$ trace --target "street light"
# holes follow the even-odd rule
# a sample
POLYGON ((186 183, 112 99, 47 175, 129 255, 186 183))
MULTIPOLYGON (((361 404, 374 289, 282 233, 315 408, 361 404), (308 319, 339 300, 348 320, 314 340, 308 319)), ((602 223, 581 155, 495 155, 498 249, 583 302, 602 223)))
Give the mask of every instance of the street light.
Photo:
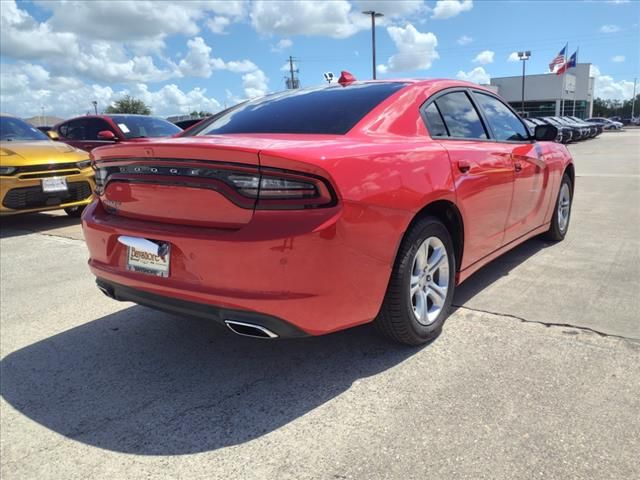
POLYGON ((522 116, 525 112, 525 66, 526 62, 531 56, 531 51, 517 51, 518 58, 522 61, 522 99, 521 106, 522 116))
POLYGON ((94 108, 95 115, 97 115, 97 100, 96 102, 95 100, 91 102, 94 108))
POLYGON ((371 10, 369 11, 365 11, 361 13, 371 16, 372 40, 372 65, 373 79, 376 80, 376 53, 375 30, 375 17, 382 17, 384 14, 371 10))

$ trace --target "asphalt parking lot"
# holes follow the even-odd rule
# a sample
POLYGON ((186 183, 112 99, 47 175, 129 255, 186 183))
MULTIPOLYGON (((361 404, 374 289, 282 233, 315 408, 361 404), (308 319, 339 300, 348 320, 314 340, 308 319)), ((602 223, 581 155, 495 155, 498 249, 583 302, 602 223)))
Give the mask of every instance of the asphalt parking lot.
POLYGON ((458 308, 445 325, 444 334, 427 346, 415 349, 392 345, 378 338, 369 326, 319 338, 268 342, 237 337, 200 320, 177 317, 105 298, 94 286, 78 222, 58 213, 2 218, 0 241, 1 333, 0 474, 3 479, 44 478, 364 478, 640 478, 640 419, 640 131, 603 133, 599 138, 569 146, 575 158, 577 181, 573 213, 568 238, 557 245, 534 239, 492 263, 459 288, 454 301, 458 308))

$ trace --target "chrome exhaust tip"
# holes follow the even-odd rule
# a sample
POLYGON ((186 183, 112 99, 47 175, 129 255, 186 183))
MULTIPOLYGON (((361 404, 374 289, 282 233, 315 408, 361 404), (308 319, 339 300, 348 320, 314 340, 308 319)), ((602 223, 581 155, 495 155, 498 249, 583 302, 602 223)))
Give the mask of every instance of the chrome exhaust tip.
POLYGON ((115 299, 115 296, 112 290, 98 283, 97 286, 98 289, 104 294, 108 297, 112 299, 115 299))
POLYGON ((238 335, 255 338, 268 339, 273 339, 278 337, 278 335, 266 328, 258 325, 232 320, 225 320, 224 322, 231 331, 238 335))

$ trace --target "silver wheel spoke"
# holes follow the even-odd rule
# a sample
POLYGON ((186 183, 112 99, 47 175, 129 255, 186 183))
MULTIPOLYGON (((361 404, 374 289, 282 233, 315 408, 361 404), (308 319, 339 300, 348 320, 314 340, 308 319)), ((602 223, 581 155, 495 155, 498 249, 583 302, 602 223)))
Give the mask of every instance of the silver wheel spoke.
POLYGON ((440 306, 443 304, 446 297, 446 287, 444 288, 432 282, 429 286, 429 291, 430 295, 429 296, 434 304, 440 306))
POLYGON ((435 249, 431 257, 428 262, 428 268, 427 270, 429 274, 432 274, 441 267, 443 263, 447 258, 445 253, 443 249, 437 248, 439 249, 435 249))
POLYGON ((413 261, 409 282, 410 302, 415 319, 422 325, 428 325, 432 323, 438 318, 447 298, 449 275, 449 266, 447 252, 443 242, 436 236, 425 239, 416 251, 413 261))

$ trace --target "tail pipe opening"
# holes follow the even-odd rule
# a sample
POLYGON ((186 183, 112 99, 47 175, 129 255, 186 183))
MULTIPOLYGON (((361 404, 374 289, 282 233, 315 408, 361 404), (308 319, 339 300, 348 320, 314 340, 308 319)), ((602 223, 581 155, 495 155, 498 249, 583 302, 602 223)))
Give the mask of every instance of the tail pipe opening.
POLYGON ((278 335, 265 327, 253 324, 231 320, 225 320, 225 323, 230 330, 238 335, 266 339, 273 339, 278 337, 278 335))

